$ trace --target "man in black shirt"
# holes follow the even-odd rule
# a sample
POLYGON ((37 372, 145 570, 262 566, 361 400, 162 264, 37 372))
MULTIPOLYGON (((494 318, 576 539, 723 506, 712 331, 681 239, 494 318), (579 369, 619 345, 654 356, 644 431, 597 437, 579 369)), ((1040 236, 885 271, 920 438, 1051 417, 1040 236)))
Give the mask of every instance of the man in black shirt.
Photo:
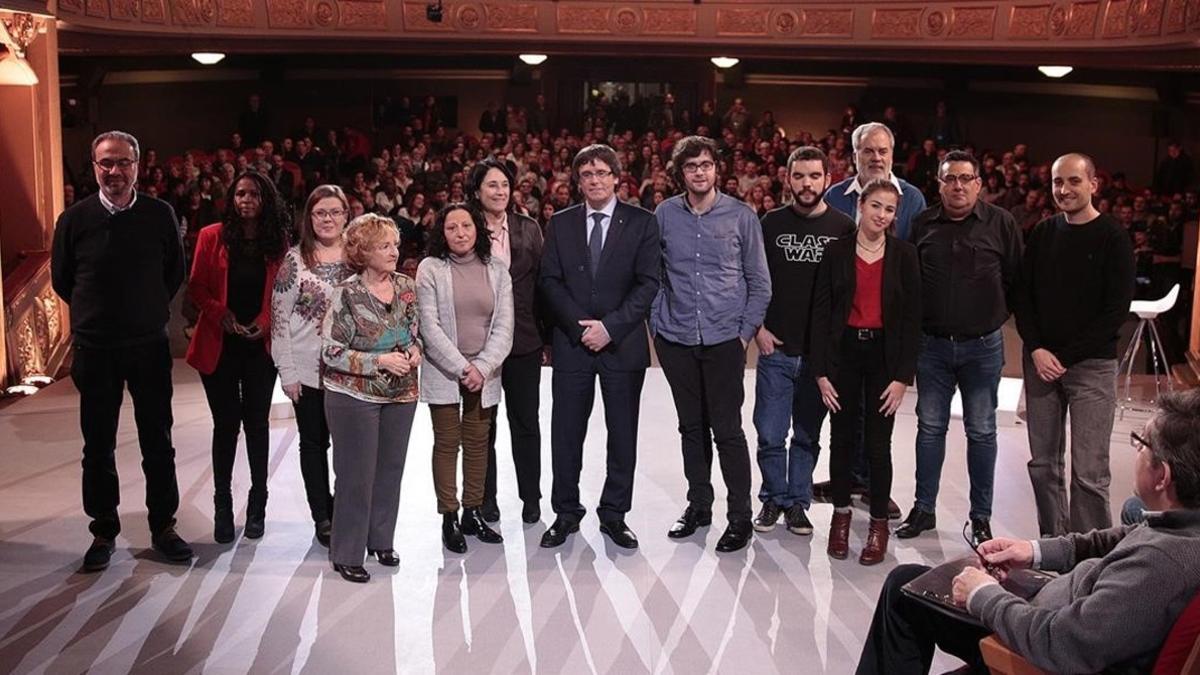
POLYGON ((107 568, 120 527, 117 511, 120 489, 115 460, 116 436, 124 389, 127 385, 132 397, 146 483, 146 502, 153 547, 171 562, 187 562, 193 555, 190 547, 174 530, 179 499, 171 437, 172 361, 166 331, 170 302, 184 278, 184 259, 176 217, 167 203, 135 191, 139 155, 137 139, 123 132, 111 131, 98 136, 92 143, 92 159, 100 191, 63 212, 56 225, 52 255, 52 282, 55 291, 70 307, 73 354, 71 376, 79 392, 80 419, 83 438, 83 503, 94 539, 82 562, 84 571, 98 571, 107 568))
POLYGON ((1047 537, 1110 527, 1111 523, 1108 490, 1110 482, 1109 447, 1116 402, 1115 384, 1118 331, 1127 316, 1134 291, 1134 259, 1130 238, 1110 216, 1100 214, 1091 202, 1097 188, 1093 161, 1084 154, 1068 154, 1057 159, 1052 168, 1052 195, 1062 212, 1039 223, 1029 235, 1023 263, 1022 285, 1016 309, 1017 325, 1024 343, 1023 363, 1029 440, 1032 458, 1028 466, 1036 501, 1040 532, 1047 537), (1072 479, 1069 502, 1064 473, 1065 417, 1070 414, 1072 479))
POLYGON ((763 504, 753 526, 760 533, 772 530, 782 513, 792 534, 812 534, 812 526, 805 513, 812 501, 812 473, 818 457, 820 432, 826 411, 806 356, 808 345, 809 316, 817 270, 827 242, 853 235, 856 226, 848 216, 828 206, 822 197, 829 184, 829 160, 823 151, 814 147, 800 147, 789 156, 788 166, 793 202, 771 211, 762 217, 764 241, 773 292, 763 325, 754 336, 759 350, 753 419, 758 438, 757 458, 763 478, 759 498, 763 504), (793 431, 789 445, 787 436, 789 427, 793 431))
POLYGON ((910 236, 918 251, 922 274, 922 343, 917 368, 916 504, 895 534, 900 538, 911 538, 936 527, 935 509, 955 388, 961 390, 970 482, 970 518, 975 544, 991 539, 990 521, 997 442, 996 412, 1003 357, 1002 326, 1012 311, 1020 273, 1021 235, 1010 213, 980 199, 981 181, 978 159, 962 150, 948 153, 937 170, 941 203, 916 216, 910 236))

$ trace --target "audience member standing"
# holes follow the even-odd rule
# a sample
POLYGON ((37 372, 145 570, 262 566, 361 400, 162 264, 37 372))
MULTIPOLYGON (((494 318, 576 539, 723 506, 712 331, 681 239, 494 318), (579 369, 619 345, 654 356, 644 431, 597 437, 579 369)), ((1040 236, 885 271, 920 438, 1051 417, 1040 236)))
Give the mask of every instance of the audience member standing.
POLYGON ((1111 526, 1108 488, 1110 483, 1109 446, 1114 419, 1118 332, 1127 315, 1134 292, 1134 260, 1130 238, 1110 216, 1100 214, 1091 202, 1097 186, 1094 162, 1086 155, 1074 153, 1059 157, 1052 166, 1052 196, 1062 212, 1038 224, 1028 237, 1024 263, 1022 291, 1017 309, 1017 325, 1024 344, 1024 374, 1029 442, 1032 456, 1028 466, 1036 500, 1039 530, 1043 536, 1056 536, 1111 526), (1070 436, 1072 474, 1069 501, 1065 471, 1066 415, 1071 417, 1070 436))

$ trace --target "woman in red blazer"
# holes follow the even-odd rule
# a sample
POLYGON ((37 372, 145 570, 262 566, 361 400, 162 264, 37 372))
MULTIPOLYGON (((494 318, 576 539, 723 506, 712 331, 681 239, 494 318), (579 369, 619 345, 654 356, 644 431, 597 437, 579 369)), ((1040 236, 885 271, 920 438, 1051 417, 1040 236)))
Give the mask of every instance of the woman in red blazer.
POLYGON ((287 249, 287 214, 273 182, 256 172, 245 172, 236 178, 221 222, 205 227, 199 233, 188 288, 188 294, 201 313, 187 353, 187 362, 199 370, 213 419, 214 539, 223 544, 234 540, 231 481, 239 431, 244 428, 252 486, 248 497, 245 536, 256 539, 264 535, 269 445, 269 413, 276 372, 269 350, 271 294, 276 272, 287 249))

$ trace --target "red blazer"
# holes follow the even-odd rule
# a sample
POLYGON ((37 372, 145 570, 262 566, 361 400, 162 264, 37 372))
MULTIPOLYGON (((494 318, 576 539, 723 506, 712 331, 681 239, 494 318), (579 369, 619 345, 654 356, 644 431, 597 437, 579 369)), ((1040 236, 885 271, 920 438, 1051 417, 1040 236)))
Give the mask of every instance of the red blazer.
MULTIPOLYGON (((204 375, 215 371, 220 357, 223 341, 222 319, 227 310, 228 251, 221 239, 222 223, 216 223, 205 227, 199 231, 188 287, 189 297, 199 310, 199 318, 186 354, 186 361, 204 375)), ((270 314, 273 285, 281 260, 267 262, 261 312, 253 321, 264 334, 264 346, 269 354, 270 314)))

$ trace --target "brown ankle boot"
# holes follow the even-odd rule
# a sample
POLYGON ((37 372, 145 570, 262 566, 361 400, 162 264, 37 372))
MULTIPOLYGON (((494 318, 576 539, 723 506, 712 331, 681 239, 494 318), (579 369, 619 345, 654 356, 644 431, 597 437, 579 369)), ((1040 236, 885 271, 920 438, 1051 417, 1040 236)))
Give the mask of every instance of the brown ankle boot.
POLYGON ((852 512, 839 512, 835 510, 832 517, 827 551, 830 556, 837 559, 846 559, 848 555, 848 541, 852 512))
POLYGON ((859 562, 863 565, 873 565, 882 562, 887 552, 889 534, 887 518, 877 519, 871 517, 869 525, 868 535, 865 547, 860 556, 859 562))

